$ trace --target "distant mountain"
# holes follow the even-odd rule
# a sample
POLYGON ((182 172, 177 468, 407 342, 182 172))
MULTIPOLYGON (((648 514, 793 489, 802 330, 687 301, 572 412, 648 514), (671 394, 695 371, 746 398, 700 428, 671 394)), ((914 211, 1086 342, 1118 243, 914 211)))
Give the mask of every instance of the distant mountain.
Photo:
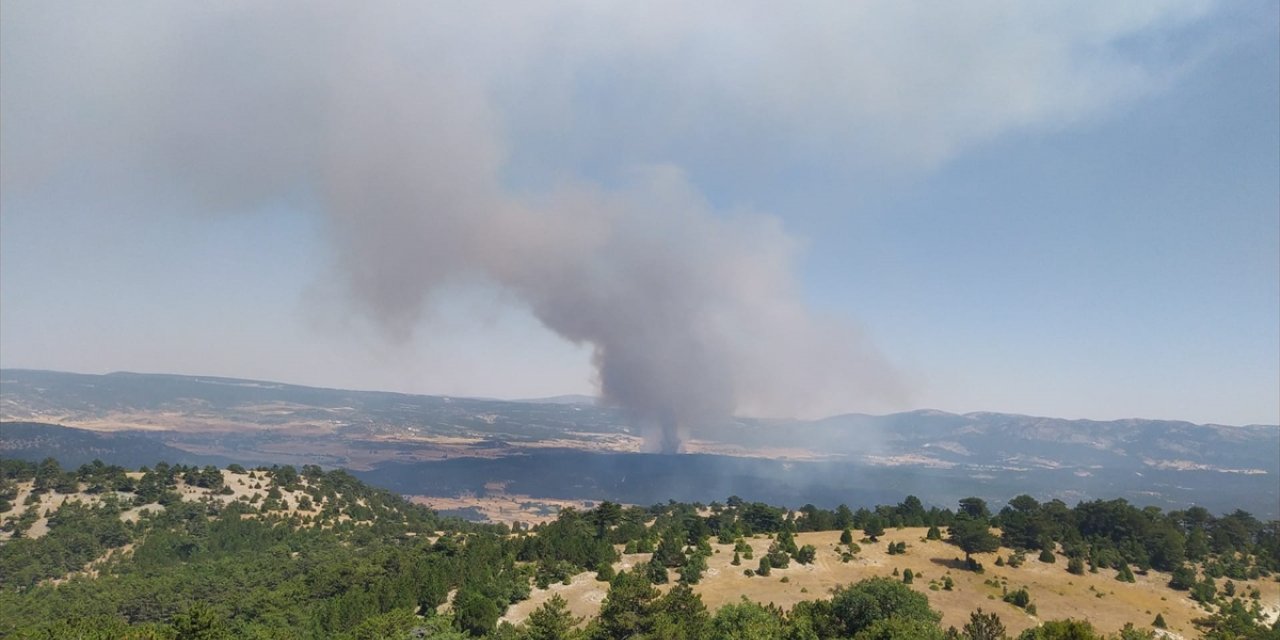
POLYGON ((909 463, 940 467, 993 466, 1009 469, 1147 469, 1212 471, 1222 473, 1280 475, 1280 427, 1256 425, 1238 427, 1194 424, 1180 421, 1130 419, 1110 421, 1075 420, 984 412, 959 415, 929 410, 878 416, 848 414, 805 423, 743 424, 718 428, 708 435, 754 446, 784 446, 800 442, 810 449, 859 458, 872 463, 890 465, 909 463))
MULTIPOLYGON (((589 489, 592 497, 608 497, 608 490, 624 490, 639 500, 651 488, 668 485, 660 477, 681 477, 700 490, 772 487, 771 501, 802 495, 892 492, 919 482, 983 490, 996 499, 1021 486, 1070 501, 1092 496, 1123 495, 1161 505, 1231 499, 1269 514, 1280 510, 1280 427, 1200 425, 1170 420, 1075 420, 984 412, 961 415, 929 410, 883 415, 846 414, 813 421, 738 419, 689 426, 686 450, 703 456, 681 456, 660 464, 609 455, 637 455, 644 443, 624 413, 584 395, 513 401, 328 389, 231 378, 123 373, 92 375, 4 369, 0 373, 0 421, 51 423, 126 434, 121 442, 153 441, 189 455, 220 456, 229 460, 341 466, 373 474, 391 473, 396 487, 411 493, 504 484, 563 497, 589 489), (622 485, 609 478, 625 460, 636 472, 622 485), (590 470, 591 477, 557 473, 567 469, 590 470), (698 473, 669 471, 687 465, 701 465, 698 473), (768 483, 781 476, 795 492, 768 483), (831 489, 824 494, 805 474, 831 489), (423 486, 409 491, 415 476, 423 486), (450 481, 437 472, 451 468, 450 481)), ((13 450, 15 437, 7 425, 0 431, 0 450, 13 450)), ((67 446, 76 451, 102 449, 108 445, 72 440, 67 446)))
POLYGON ((157 429, 195 432, 261 430, 368 435, 414 435, 499 437, 505 440, 578 439, 587 434, 622 434, 629 430, 618 411, 579 404, 569 405, 320 388, 244 379, 121 372, 102 375, 9 369, 0 370, 0 419, 56 423, 103 429, 157 429))

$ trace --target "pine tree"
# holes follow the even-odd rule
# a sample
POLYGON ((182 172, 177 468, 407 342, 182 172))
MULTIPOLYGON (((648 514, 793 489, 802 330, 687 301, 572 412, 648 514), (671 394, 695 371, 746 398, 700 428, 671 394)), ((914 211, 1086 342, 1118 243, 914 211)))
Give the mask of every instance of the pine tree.
POLYGON ((771 572, 771 565, 768 556, 760 557, 758 568, 756 571, 757 575, 764 576, 769 576, 771 572))
POLYGON ((866 536, 873 542, 878 541, 878 537, 884 534, 885 530, 883 520, 877 516, 872 516, 865 525, 863 530, 866 536))
POLYGON ((1005 640, 1007 636, 1005 627, 997 614, 993 613, 983 613, 983 609, 979 608, 974 612, 970 614, 970 620, 964 627, 962 637, 968 640, 1005 640))
POLYGON ((657 548, 654 552, 653 561, 660 563, 663 567, 678 567, 684 564, 686 560, 686 556, 681 547, 679 539, 681 536, 674 530, 668 530, 662 537, 657 548))
POLYGON ((525 637, 529 640, 562 640, 570 636, 573 628, 581 621, 569 612, 567 602, 560 594, 556 594, 540 607, 530 614, 525 627, 525 637))
POLYGON ((647 570, 646 574, 651 584, 665 584, 669 581, 667 568, 662 563, 657 561, 656 557, 648 562, 646 568, 647 570))

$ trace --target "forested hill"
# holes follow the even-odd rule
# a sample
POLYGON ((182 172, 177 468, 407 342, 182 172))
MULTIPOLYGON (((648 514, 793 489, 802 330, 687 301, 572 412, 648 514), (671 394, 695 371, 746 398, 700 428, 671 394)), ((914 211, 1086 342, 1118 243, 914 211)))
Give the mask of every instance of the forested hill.
POLYGON ((446 519, 339 471, 281 466, 251 469, 156 464, 136 471, 95 462, 67 470, 51 459, 38 464, 4 459, 0 474, 0 638, 499 638, 505 640, 703 639, 894 638, 1153 638, 1157 630, 1215 638, 1278 638, 1280 523, 1259 521, 1243 511, 1217 516, 1198 508, 1166 513, 1116 500, 1067 505, 1019 496, 999 510, 976 498, 961 500, 956 509, 925 508, 918 498, 872 509, 786 509, 737 499, 706 505, 669 502, 645 508, 606 502, 586 511, 565 510, 552 522, 534 526, 479 525, 446 519), (1092 620, 1059 620, 1086 612, 1092 620))

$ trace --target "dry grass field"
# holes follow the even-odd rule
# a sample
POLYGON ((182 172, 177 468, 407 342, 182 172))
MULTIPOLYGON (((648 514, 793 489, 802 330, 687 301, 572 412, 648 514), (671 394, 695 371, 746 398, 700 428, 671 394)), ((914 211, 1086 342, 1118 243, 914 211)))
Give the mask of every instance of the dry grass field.
POLYGON ((472 509, 488 522, 507 524, 518 522, 530 525, 552 521, 557 518, 561 509, 566 508, 585 510, 592 508, 594 501, 542 498, 534 498, 524 495, 509 495, 502 492, 502 486, 491 486, 483 497, 470 494, 450 496, 409 495, 405 497, 412 502, 440 511, 472 509))
MULTIPOLYGON (((877 543, 864 544, 854 560, 844 564, 837 549, 839 532, 798 533, 796 545, 813 544, 818 550, 817 560, 809 566, 793 563, 786 569, 774 569, 769 577, 744 576, 744 568, 755 568, 758 560, 743 560, 742 566, 732 566, 733 545, 712 545, 717 552, 708 561, 708 570, 695 589, 711 611, 744 597, 788 609, 801 600, 826 598, 832 588, 876 576, 891 576, 895 568, 901 572, 909 567, 916 576, 912 588, 928 596, 931 606, 943 614, 943 626, 962 626, 976 608, 997 612, 1012 635, 1038 624, 1041 619, 1086 618, 1102 632, 1117 632, 1128 622, 1147 628, 1158 613, 1163 614, 1172 637, 1197 637, 1192 620, 1207 613, 1184 593, 1166 587, 1170 575, 1156 571, 1137 576, 1134 584, 1117 581, 1113 570, 1102 570, 1095 574, 1074 575, 1067 572, 1065 557, 1052 564, 1040 563, 1032 553, 1020 568, 995 566, 996 556, 1012 553, 1009 549, 974 556, 986 567, 983 575, 962 569, 963 554, 955 546, 939 541, 926 541, 923 527, 888 531, 877 543), (1037 610, 1036 617, 1001 600, 1002 588, 989 582, 1007 585, 1009 590, 1026 587, 1037 610), (887 555, 888 542, 907 542, 906 555, 887 555), (930 588, 939 584, 949 574, 955 585, 952 591, 930 588)), ((517 623, 557 592, 568 601, 575 616, 595 616, 609 586, 587 573, 575 576, 569 585, 555 584, 544 590, 535 590, 531 598, 510 608, 503 620, 517 623)), ((1274 616, 1280 613, 1280 582, 1262 580, 1236 582, 1241 593, 1256 585, 1262 593, 1263 606, 1274 616)), ((614 567, 620 570, 647 561, 647 554, 627 555, 614 567)), ((749 540, 757 559, 768 549, 771 539, 760 537, 749 540)))

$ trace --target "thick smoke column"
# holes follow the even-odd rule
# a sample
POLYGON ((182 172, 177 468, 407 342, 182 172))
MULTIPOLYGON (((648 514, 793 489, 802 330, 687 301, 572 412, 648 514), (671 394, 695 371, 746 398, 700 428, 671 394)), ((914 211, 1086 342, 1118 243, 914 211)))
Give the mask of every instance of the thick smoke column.
POLYGON ((78 8, 81 30, 43 22, 34 4, 6 6, 7 20, 21 20, 26 30, 4 39, 43 38, 42 49, 85 54, 51 69, 7 55, 5 76, 20 84, 32 63, 61 102, 28 101, 27 87, 6 85, 4 108, 6 125, 5 189, 36 183, 71 160, 113 169, 99 178, 103 183, 161 185, 129 195, 204 211, 242 210, 269 203, 302 201, 322 215, 331 234, 340 287, 394 338, 430 328, 421 315, 445 286, 498 286, 564 339, 591 346, 602 397, 630 413, 652 450, 677 451, 686 429, 736 413, 796 415, 857 407, 866 400, 897 395, 890 367, 849 326, 809 313, 791 271, 796 244, 769 215, 713 209, 675 166, 645 164, 608 189, 568 176, 554 186, 517 192, 502 182, 511 142, 504 129, 506 105, 488 80, 494 60, 463 57, 465 36, 436 16, 366 12, 297 11, 285 4, 193 7, 165 4, 138 8, 132 17, 92 5, 78 8), (75 150, 59 149, 55 140, 76 140, 75 150))

